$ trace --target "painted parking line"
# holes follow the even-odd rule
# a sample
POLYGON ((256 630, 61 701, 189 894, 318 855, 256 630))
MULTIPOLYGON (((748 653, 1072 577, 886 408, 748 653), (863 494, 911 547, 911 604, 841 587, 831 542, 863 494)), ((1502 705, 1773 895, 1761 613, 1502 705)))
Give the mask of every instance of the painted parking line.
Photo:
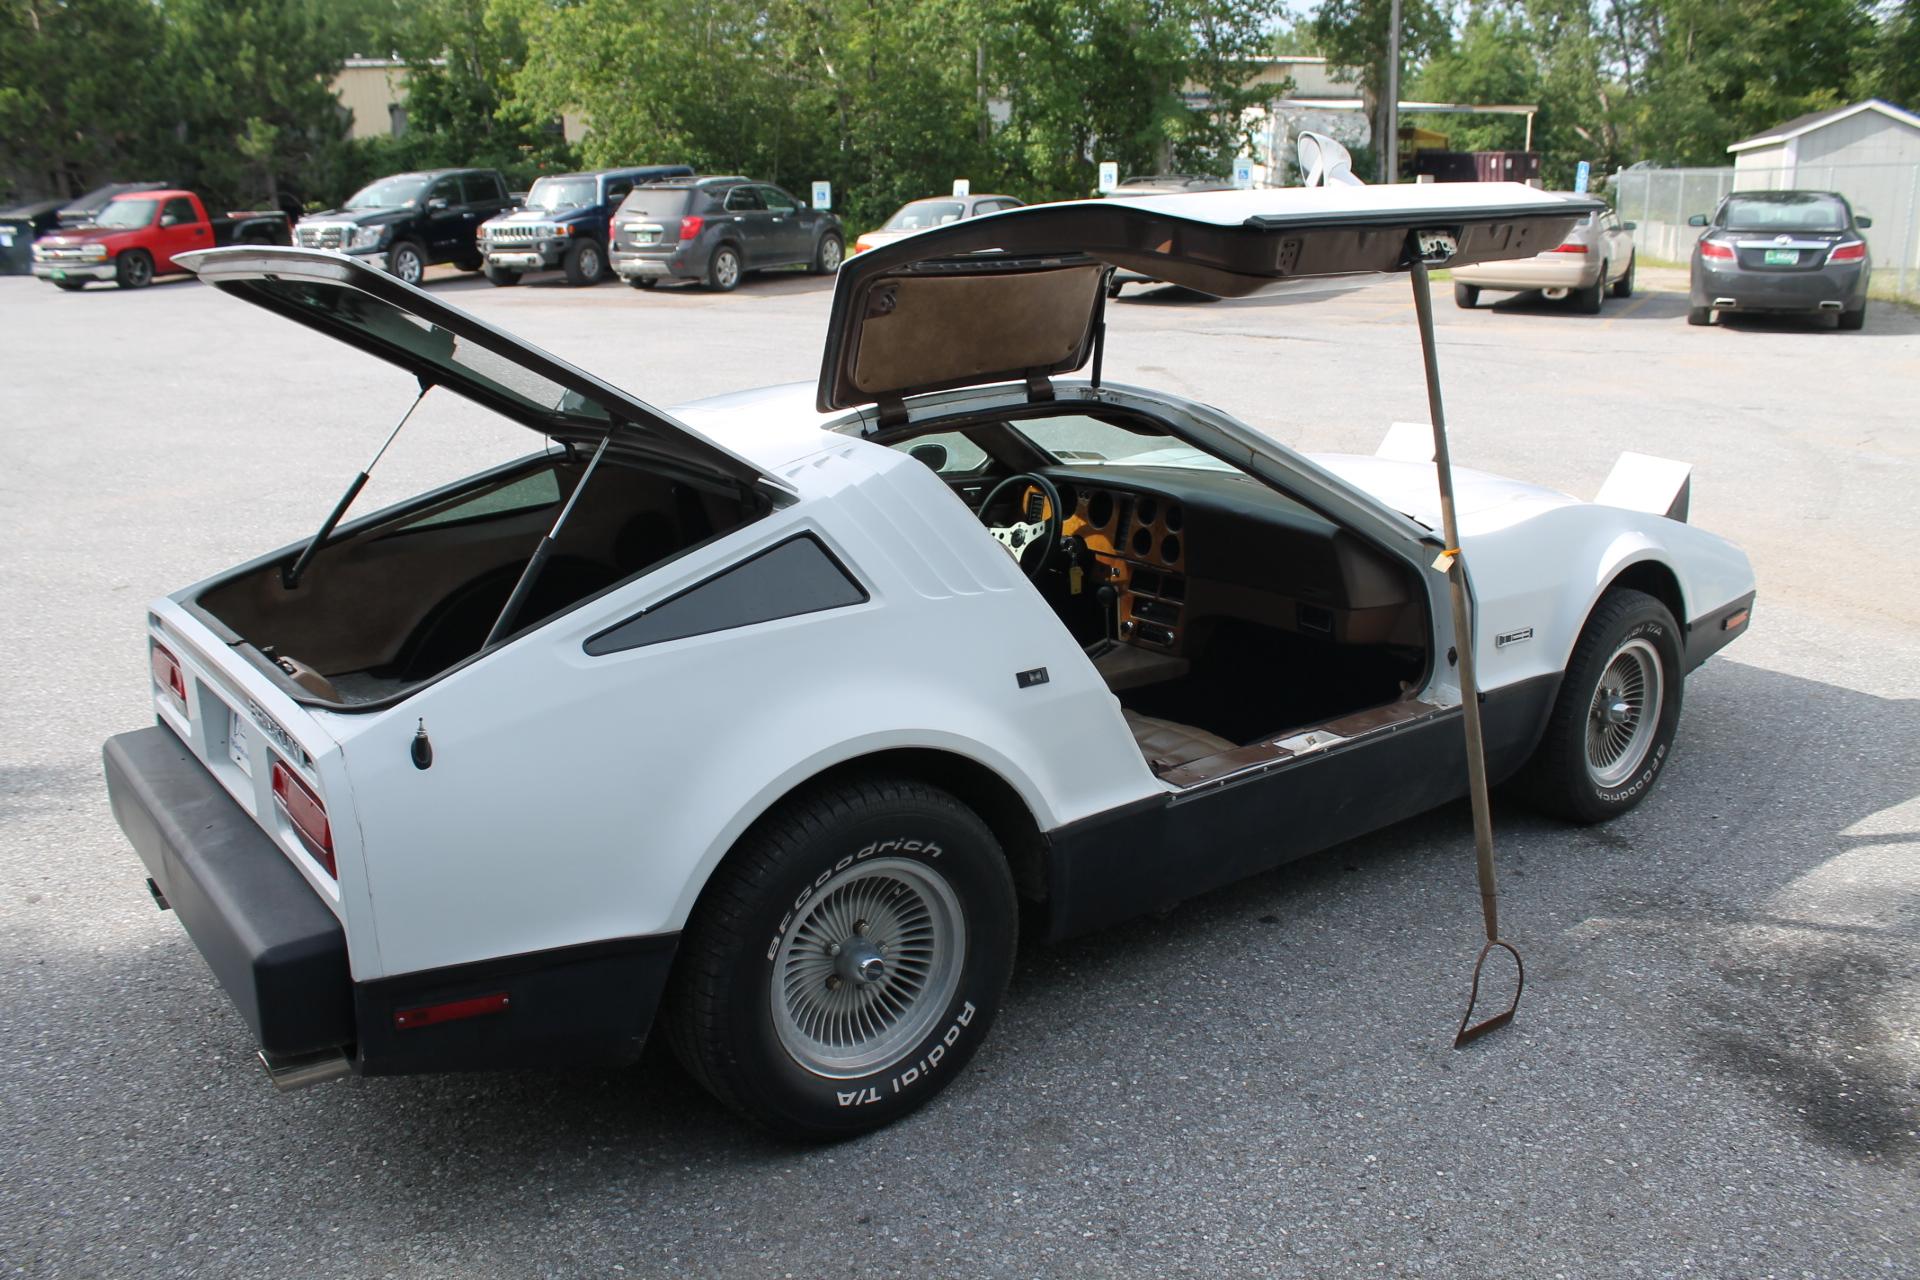
POLYGON ((1617 310, 1603 322, 1603 327, 1610 327, 1617 321, 1628 317, 1650 303, 1656 295, 1651 293, 1643 293, 1627 306, 1617 310))

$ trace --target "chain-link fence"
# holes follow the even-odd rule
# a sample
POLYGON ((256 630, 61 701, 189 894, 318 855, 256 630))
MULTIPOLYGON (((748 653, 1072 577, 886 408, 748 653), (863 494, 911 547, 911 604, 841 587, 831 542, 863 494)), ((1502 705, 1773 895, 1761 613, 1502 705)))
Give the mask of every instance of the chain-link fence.
POLYGON ((1627 169, 1612 175, 1611 191, 1619 217, 1637 223, 1634 238, 1639 251, 1648 257, 1686 264, 1700 231, 1686 223, 1691 214, 1712 214, 1723 196, 1734 190, 1795 189, 1836 191, 1847 198, 1857 214, 1871 217, 1873 224, 1865 233, 1873 272, 1871 286, 1875 294, 1920 300, 1920 164, 1827 165, 1814 163, 1777 168, 1627 169))

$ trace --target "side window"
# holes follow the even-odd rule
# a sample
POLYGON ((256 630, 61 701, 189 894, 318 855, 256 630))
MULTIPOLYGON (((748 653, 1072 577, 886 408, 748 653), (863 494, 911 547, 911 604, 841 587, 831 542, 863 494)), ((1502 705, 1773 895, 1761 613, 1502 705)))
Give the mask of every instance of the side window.
POLYGON ((490 174, 471 174, 463 176, 464 199, 465 203, 480 203, 499 199, 501 194, 497 180, 490 174))
POLYGON ((408 532, 485 518, 503 516, 551 506, 558 502, 560 495, 558 479, 553 471, 544 469, 504 485, 484 491, 466 500, 420 517, 400 526, 395 532, 408 532))
POLYGON ((723 207, 728 211, 735 212, 760 210, 764 207, 756 190, 748 186, 739 186, 728 191, 723 207))
POLYGON ((585 641, 585 652, 597 656, 866 602, 868 595, 824 545, 810 534, 802 534, 757 554, 585 641))
POLYGON ((916 437, 895 447, 926 464, 943 478, 951 479, 972 476, 980 472, 988 462, 988 455, 960 432, 943 432, 916 437))
POLYGON ((758 191, 766 207, 777 213, 786 213, 796 211, 798 207, 796 202, 781 189, 763 185, 758 191))
POLYGON ((462 199, 457 178, 447 177, 436 181, 427 193, 427 200, 446 200, 450 205, 460 203, 462 199))
POLYGON ((632 179, 626 178, 618 178, 608 181, 605 197, 602 203, 606 205, 618 205, 631 190, 634 184, 632 179))
POLYGON ((190 201, 182 197, 176 197, 166 201, 161 214, 161 225, 166 226, 188 225, 197 221, 190 201))

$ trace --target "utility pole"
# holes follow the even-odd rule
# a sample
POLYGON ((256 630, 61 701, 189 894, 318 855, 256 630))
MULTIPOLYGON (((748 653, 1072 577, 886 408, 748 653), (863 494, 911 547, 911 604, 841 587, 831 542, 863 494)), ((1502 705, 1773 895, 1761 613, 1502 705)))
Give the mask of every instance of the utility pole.
POLYGON ((1398 182, 1398 101, 1400 90, 1400 51, 1402 12, 1402 0, 1391 0, 1390 17, 1387 46, 1387 77, 1385 111, 1386 124, 1383 154, 1385 170, 1383 181, 1387 183, 1398 182))

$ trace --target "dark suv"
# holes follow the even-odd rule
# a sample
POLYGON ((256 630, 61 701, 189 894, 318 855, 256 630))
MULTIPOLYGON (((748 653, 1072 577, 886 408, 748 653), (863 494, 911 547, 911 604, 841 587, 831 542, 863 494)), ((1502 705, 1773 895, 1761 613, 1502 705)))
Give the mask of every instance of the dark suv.
POLYGON ((491 219, 480 227, 479 247, 485 259, 484 274, 493 285, 517 285, 523 272, 564 268, 569 285, 597 284, 607 273, 611 215, 637 183, 694 174, 687 165, 658 165, 544 176, 536 180, 520 208, 491 219))
POLYGON ((475 238, 481 223, 512 206, 502 174, 493 169, 449 169, 398 174, 380 179, 357 192, 338 209, 309 215, 295 227, 295 242, 299 247, 328 249, 380 260, 393 275, 410 284, 418 284, 428 264, 450 262, 465 270, 478 270, 483 263, 475 238))
POLYGON ((835 272, 844 257, 844 228, 833 214, 808 208, 781 188, 736 176, 690 178, 650 183, 634 188, 616 213, 612 258, 613 270, 635 288, 649 288, 662 280, 702 281, 720 292, 735 289, 745 271, 802 264, 818 274, 835 272))

